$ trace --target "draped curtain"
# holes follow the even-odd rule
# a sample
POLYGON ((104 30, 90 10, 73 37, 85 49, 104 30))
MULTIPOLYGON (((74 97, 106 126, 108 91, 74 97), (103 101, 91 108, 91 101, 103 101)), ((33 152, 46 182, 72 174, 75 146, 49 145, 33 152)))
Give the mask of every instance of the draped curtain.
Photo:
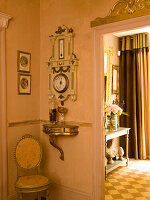
MULTIPOLYGON (((129 139, 129 156, 138 159, 145 159, 150 158, 150 108, 149 104, 150 96, 150 81, 149 58, 149 33, 143 33, 141 34, 137 34, 135 35, 122 37, 120 41, 120 48, 121 52, 120 61, 120 103, 122 104, 123 110, 127 112, 129 116, 121 116, 120 121, 120 125, 123 127, 127 127, 131 128, 129 139)), ((121 145, 124 147, 125 142, 122 138, 121 145)))

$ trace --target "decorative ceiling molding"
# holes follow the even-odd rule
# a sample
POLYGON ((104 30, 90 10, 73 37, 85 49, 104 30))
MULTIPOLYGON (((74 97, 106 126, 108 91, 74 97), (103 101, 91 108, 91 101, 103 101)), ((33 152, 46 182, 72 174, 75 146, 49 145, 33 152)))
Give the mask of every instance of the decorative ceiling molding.
POLYGON ((13 18, 9 15, 6 15, 6 14, 0 12, 0 28, 7 28, 9 19, 13 18))
POLYGON ((99 17, 92 21, 91 22, 91 27, 93 27, 101 25, 115 22, 124 20, 129 19, 146 15, 149 15, 150 13, 150 0, 119 0, 113 7, 109 12, 109 14, 105 17, 103 18, 99 17))

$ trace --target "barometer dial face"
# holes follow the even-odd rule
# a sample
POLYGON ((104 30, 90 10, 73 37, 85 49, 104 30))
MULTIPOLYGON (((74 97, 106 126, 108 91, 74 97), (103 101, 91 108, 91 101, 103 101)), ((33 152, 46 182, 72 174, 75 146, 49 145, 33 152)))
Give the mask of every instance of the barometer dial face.
POLYGON ((69 80, 67 76, 64 74, 59 74, 55 76, 53 82, 53 86, 55 90, 59 93, 61 93, 65 92, 68 88, 69 84, 69 80))

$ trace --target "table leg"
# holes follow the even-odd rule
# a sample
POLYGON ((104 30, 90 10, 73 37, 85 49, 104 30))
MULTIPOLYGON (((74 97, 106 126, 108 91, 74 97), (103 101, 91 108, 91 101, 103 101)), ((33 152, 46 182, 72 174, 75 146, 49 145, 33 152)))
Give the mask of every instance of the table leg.
MULTIPOLYGON (((107 163, 105 161, 105 181, 107 178, 107 163)), ((107 146, 106 135, 105 137, 105 159, 106 157, 106 152, 107 146)))
POLYGON ((127 131, 126 140, 126 158, 127 160, 126 165, 127 167, 129 162, 128 153, 128 148, 129 134, 129 130, 127 131))

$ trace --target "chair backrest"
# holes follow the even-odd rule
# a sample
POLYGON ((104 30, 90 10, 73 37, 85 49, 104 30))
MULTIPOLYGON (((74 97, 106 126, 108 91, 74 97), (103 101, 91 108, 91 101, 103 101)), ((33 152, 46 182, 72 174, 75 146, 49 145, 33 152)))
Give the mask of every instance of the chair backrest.
POLYGON ((40 144, 38 140, 31 135, 24 135, 17 143, 15 150, 15 159, 18 166, 19 167, 24 169, 27 170, 33 169, 38 167, 40 164, 42 156, 42 149, 40 144))

